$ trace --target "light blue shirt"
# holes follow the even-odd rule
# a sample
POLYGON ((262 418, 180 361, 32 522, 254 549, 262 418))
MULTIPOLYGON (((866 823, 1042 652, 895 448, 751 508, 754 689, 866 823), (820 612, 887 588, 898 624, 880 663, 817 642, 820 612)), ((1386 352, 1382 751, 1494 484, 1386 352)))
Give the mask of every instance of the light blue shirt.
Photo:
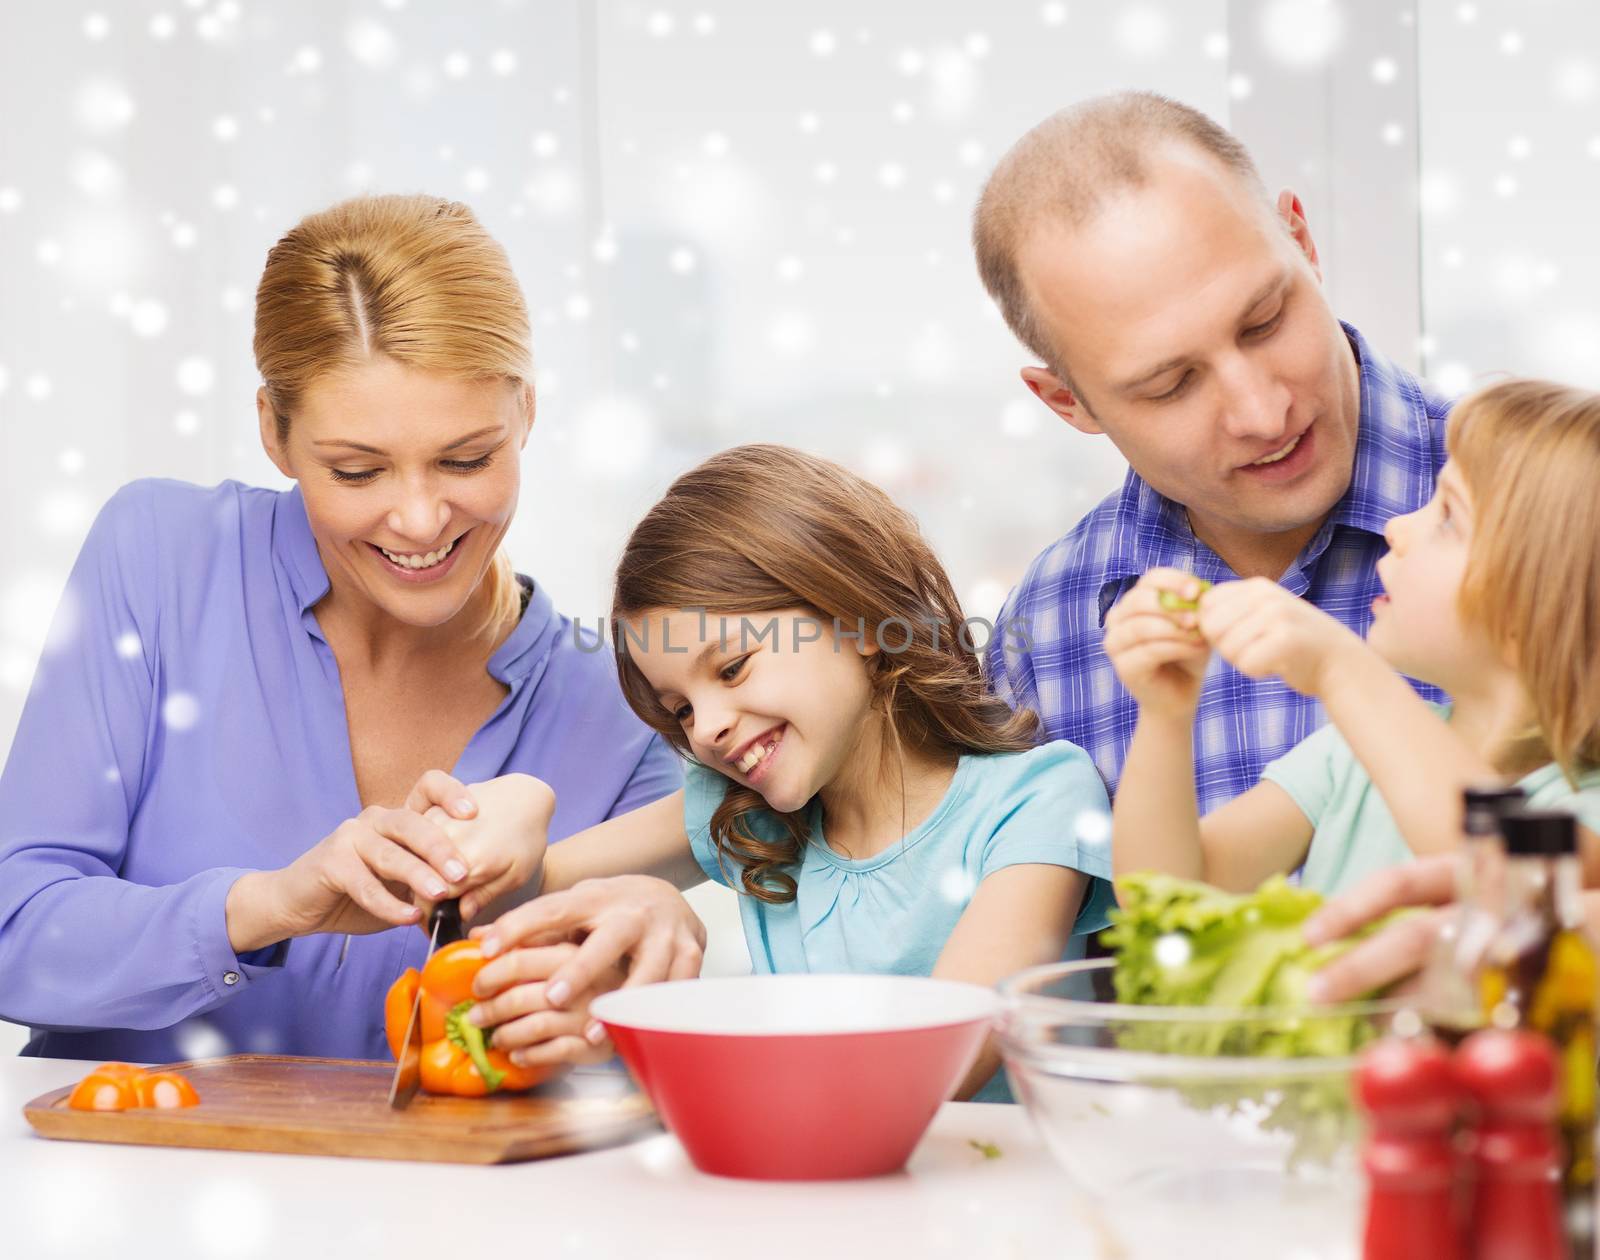
MULTIPOLYGON (((32 1055, 161 1062, 232 1051, 387 1059, 382 1000, 391 980, 426 954, 426 938, 413 927, 350 938, 315 934, 240 956, 230 947, 224 906, 229 888, 245 871, 283 867, 361 810, 338 666, 312 610, 330 588, 300 495, 225 483, 214 488, 144 480, 119 490, 96 519, 72 573, 0 781, 0 1017, 33 1026, 32 1055)), ((556 611, 544 591, 534 586, 520 621, 486 666, 507 693, 450 770, 467 783, 519 770, 547 780, 559 795, 550 837, 562 837, 675 791, 680 779, 677 756, 627 708, 611 656, 556 611)))
MULTIPOLYGON (((771 904, 742 893, 739 900, 743 927, 754 969, 758 973, 857 973, 929 975, 979 883, 990 874, 1013 865, 1031 863, 1070 867, 1090 877, 1064 958, 1082 957, 1087 936, 1104 927, 1112 904, 1109 805, 1102 781, 1084 751, 1065 741, 1057 741, 1019 754, 962 755, 948 790, 932 814, 900 842, 865 860, 849 860, 828 847, 819 799, 810 804, 810 838, 795 876, 798 894, 789 904, 771 904)), ((721 860, 710 834, 710 820, 731 781, 707 767, 690 762, 685 775, 685 822, 693 853, 709 878, 739 889, 740 867, 730 857, 721 860)), ((784 834, 776 817, 759 810, 746 820, 757 837, 775 839, 784 834)), ((1007 1099, 1002 1072, 978 1096, 981 1101, 1007 1099)))
MULTIPOLYGON (((1330 896, 1345 890, 1375 871, 1410 862, 1414 857, 1380 792, 1342 734, 1330 724, 1311 735, 1287 754, 1267 765, 1262 777, 1284 789, 1313 826, 1314 832, 1301 877, 1304 885, 1330 896)), ((1568 782, 1557 765, 1549 764, 1518 780, 1533 809, 1564 809, 1575 814, 1582 825, 1600 833, 1600 770, 1582 775, 1576 787, 1568 782)), ((1431 706, 1448 718, 1448 706, 1431 706)))

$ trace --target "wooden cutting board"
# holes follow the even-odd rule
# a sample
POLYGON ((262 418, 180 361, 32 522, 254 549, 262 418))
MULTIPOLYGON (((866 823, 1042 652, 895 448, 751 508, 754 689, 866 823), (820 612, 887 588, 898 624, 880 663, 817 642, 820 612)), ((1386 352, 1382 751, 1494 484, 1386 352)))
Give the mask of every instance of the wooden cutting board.
POLYGON ((517 1162, 615 1145, 658 1129, 652 1106, 622 1073, 580 1071, 529 1092, 470 1099, 418 1094, 405 1110, 395 1111, 386 1103, 393 1063, 246 1054, 160 1067, 188 1076, 201 1097, 200 1105, 187 1109, 98 1112, 69 1109, 70 1086, 40 1096, 23 1108, 26 1119, 42 1136, 68 1140, 437 1162, 484 1164, 517 1162))

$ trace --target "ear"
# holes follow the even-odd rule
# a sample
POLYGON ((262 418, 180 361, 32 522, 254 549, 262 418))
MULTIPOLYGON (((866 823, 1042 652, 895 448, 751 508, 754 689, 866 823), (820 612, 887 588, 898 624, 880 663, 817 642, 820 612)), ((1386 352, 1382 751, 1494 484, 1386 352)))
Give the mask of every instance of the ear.
POLYGON ((1105 432, 1090 414, 1079 396, 1048 369, 1043 367, 1024 367, 1020 373, 1022 381, 1043 403, 1075 429, 1090 436, 1105 432))
POLYGON ((1323 279, 1317 248, 1312 236, 1302 203, 1293 190, 1285 189, 1278 196, 1276 208, 1289 233, 1309 263, 1319 282, 1323 279))
POLYGON ((256 397, 260 435, 265 453, 282 474, 291 479, 296 479, 278 437, 276 414, 268 398, 265 386, 258 388, 256 397))

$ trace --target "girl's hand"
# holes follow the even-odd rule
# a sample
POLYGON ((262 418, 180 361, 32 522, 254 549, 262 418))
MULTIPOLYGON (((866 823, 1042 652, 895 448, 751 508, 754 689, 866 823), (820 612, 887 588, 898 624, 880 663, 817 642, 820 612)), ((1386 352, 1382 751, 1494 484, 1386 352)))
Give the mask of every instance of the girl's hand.
MULTIPOLYGON (((704 953, 706 929, 682 896, 669 882, 649 876, 628 875, 581 881, 568 890, 543 896, 505 913, 491 925, 471 930, 486 955, 499 955, 515 947, 536 947, 572 942, 580 943, 549 974, 542 998, 551 1009, 572 1009, 608 986, 612 969, 622 969, 626 986, 698 977, 704 953)), ((476 980, 476 991, 488 998, 526 978, 509 957, 486 964, 476 980)))
POLYGON ((593 996, 622 986, 626 977, 623 968, 613 966, 600 974, 589 989, 558 1007, 548 998, 551 978, 575 957, 580 947, 574 943, 512 949, 484 968, 474 983, 474 994, 483 997, 467 1016, 477 1025, 495 1028, 491 1044, 507 1053, 519 1065, 604 1062, 616 1052, 602 1025, 589 1017, 588 1008, 593 996))
POLYGON ((225 913, 230 941, 236 952, 246 952, 286 939, 317 933, 365 934, 420 921, 416 902, 437 900, 456 893, 468 876, 468 861, 440 824, 472 816, 477 807, 466 788, 443 771, 431 771, 420 780, 405 807, 394 809, 372 806, 346 822, 287 867, 274 871, 252 872, 235 881, 228 894, 225 913), (425 819, 415 806, 427 807, 435 816, 425 819))
POLYGON ((1122 683, 1144 711, 1154 711, 1189 718, 1197 706, 1210 651, 1196 627, 1198 614, 1187 606, 1202 595, 1205 586, 1191 574, 1170 567, 1148 571, 1107 613, 1103 645, 1122 683))
POLYGON ((1216 652, 1243 674, 1252 678, 1279 677, 1296 692, 1317 698, 1325 694, 1329 679, 1346 653, 1365 650, 1360 638, 1329 615, 1264 577, 1220 584, 1205 593, 1199 604, 1199 628, 1216 652))
MULTIPOLYGON (((474 817, 460 821, 436 806, 426 809, 425 816, 447 835, 464 858, 469 871, 459 891, 462 919, 468 922, 502 896, 524 887, 540 873, 547 845, 547 833, 556 803, 555 793, 545 782, 527 774, 509 774, 469 787, 478 807, 474 817)), ((422 903, 424 913, 431 912, 432 901, 422 903)), ((422 800, 415 791, 412 800, 422 800)))

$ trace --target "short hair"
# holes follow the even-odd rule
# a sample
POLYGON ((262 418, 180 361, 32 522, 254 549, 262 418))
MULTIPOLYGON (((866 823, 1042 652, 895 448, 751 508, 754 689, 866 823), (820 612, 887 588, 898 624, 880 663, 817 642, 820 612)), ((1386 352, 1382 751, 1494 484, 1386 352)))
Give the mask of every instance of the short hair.
POLYGON ((1192 145, 1244 179, 1266 201, 1266 190, 1245 145, 1225 129, 1195 108, 1153 92, 1137 91, 1095 97, 1055 113, 1025 134, 1001 159, 982 190, 974 212, 973 239, 980 278, 1015 337, 1061 375, 1060 351, 1051 345, 1028 302, 1016 257, 1024 238, 1041 216, 1049 215, 1073 228, 1088 222, 1111 194, 1126 188, 1144 186, 1150 175, 1149 155, 1161 140, 1192 145))

